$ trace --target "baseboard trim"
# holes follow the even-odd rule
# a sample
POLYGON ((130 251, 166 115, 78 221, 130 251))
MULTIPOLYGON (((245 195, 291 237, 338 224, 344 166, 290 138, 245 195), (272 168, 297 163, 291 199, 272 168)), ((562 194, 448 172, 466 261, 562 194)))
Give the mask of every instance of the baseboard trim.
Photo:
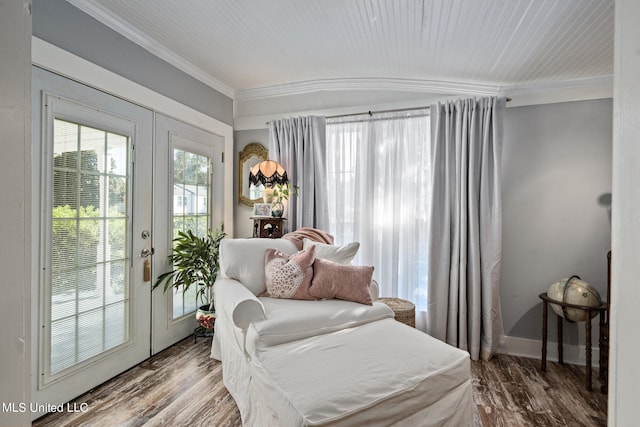
MULTIPOLYGON (((504 344, 496 351, 500 354, 505 354, 515 356, 542 359, 542 341, 536 340, 506 336, 504 344)), ((565 343, 563 347, 563 358, 565 363, 584 366, 586 364, 585 349, 585 345, 570 345, 565 343)), ((558 347, 556 342, 547 342, 547 360, 557 362, 558 360, 558 347)), ((599 347, 592 346, 592 367, 598 367, 600 352, 599 347)))

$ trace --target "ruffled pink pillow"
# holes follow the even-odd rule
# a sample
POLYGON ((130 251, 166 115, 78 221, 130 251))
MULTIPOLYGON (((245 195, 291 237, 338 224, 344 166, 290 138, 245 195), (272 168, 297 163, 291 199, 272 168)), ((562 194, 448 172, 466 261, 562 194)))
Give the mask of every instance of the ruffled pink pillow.
POLYGON ((344 265, 316 257, 313 267, 313 277, 309 293, 312 296, 321 299, 338 299, 356 302, 369 305, 373 305, 369 287, 374 269, 372 266, 360 266, 344 265))
POLYGON ((314 300, 319 299, 309 294, 309 289, 311 284, 313 273, 313 265, 315 258, 315 248, 311 247, 292 255, 288 255, 275 249, 267 249, 265 252, 265 273, 266 285, 268 296, 276 298, 298 299, 303 300, 314 300))

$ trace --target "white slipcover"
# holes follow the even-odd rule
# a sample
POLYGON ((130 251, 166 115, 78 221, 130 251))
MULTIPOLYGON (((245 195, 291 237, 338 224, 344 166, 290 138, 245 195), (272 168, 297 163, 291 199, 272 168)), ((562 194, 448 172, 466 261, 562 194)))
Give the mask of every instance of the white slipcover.
MULTIPOLYGON (((221 248, 221 277, 217 280, 213 291, 217 316, 211 356, 223 362, 223 382, 238 405, 245 426, 351 426, 355 425, 380 426, 459 426, 472 425, 473 411, 468 354, 394 320, 392 311, 384 304, 375 301, 372 306, 341 300, 303 301, 258 297, 264 290, 264 252, 269 246, 291 254, 297 250, 293 243, 282 239, 224 239, 221 248)), ((377 299, 377 284, 372 284, 372 296, 377 299)))

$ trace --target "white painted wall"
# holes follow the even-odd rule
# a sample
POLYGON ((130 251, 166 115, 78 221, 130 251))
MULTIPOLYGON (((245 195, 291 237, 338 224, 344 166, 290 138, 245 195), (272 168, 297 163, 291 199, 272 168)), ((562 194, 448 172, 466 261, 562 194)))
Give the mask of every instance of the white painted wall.
POLYGON ((640 253, 640 22, 640 3, 636 0, 616 0, 615 11, 614 98, 613 168, 612 263, 612 301, 609 412, 609 426, 637 426, 640 421, 638 410, 638 385, 640 381, 640 370, 637 365, 640 358, 640 343, 638 328, 640 321, 640 264, 638 260, 640 253))
POLYGON ((28 405, 30 398, 30 278, 31 176, 30 151, 31 141, 31 26, 30 1, 0 1, 0 83, 0 127, 2 138, 2 154, 0 158, 0 198, 3 208, 0 217, 0 231, 2 238, 0 249, 0 270, 2 274, 0 281, 0 354, 0 404, 13 404, 16 411, 12 412, 11 407, 0 406, 0 425, 30 425, 30 413, 20 411, 20 403, 28 405))

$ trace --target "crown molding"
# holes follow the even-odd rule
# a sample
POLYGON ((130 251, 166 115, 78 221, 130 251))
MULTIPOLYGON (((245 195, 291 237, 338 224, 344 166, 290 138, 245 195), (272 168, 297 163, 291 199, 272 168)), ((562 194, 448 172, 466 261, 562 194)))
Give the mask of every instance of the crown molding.
POLYGON ((234 89, 188 61, 144 33, 131 26, 119 19, 93 0, 66 0, 71 4, 136 44, 142 47, 151 53, 196 79, 204 83, 225 95, 233 99, 235 94, 234 89))
POLYGON ((561 91, 581 89, 589 89, 593 90, 608 89, 612 91, 613 87, 613 75, 600 76, 567 80, 562 80, 539 82, 533 82, 513 85, 510 87, 504 87, 501 90, 515 96, 520 95, 526 95, 556 90, 561 91))
MULTIPOLYGON (((287 111, 273 112, 269 106, 268 98, 260 98, 234 102, 234 130, 263 129, 268 121, 279 118, 300 115, 321 115, 325 116, 361 113, 370 110, 376 110, 416 108, 467 95, 473 96, 482 95, 508 96, 513 100, 507 104, 507 108, 546 104, 613 98, 612 76, 602 76, 600 77, 541 83, 531 83, 520 85, 503 85, 491 87, 491 91, 480 94, 478 90, 471 93, 448 93, 434 94, 435 90, 424 91, 424 98, 377 104, 365 104, 356 100, 353 105, 334 108, 309 109, 301 105, 293 98, 288 101, 291 109, 287 111), (239 103, 260 103, 265 108, 254 110, 253 114, 247 115, 239 114, 239 103)), ((364 85, 353 86, 344 86, 340 89, 344 92, 345 97, 352 98, 349 94, 349 89, 355 87, 359 89, 381 90, 380 86, 365 87, 364 85)), ((283 91, 279 96, 286 96, 283 91)), ((394 90, 399 90, 397 85, 394 90)))
POLYGON ((248 101, 323 91, 375 90, 406 91, 424 93, 434 93, 464 95, 494 95, 503 96, 534 95, 538 93, 577 91, 597 91, 601 98, 604 91, 612 94, 613 80, 612 75, 559 81, 533 82, 521 84, 499 84, 434 80, 379 78, 345 78, 305 81, 236 91, 234 100, 239 101, 248 101))
POLYGON ((269 86, 243 90, 236 90, 235 95, 236 101, 242 101, 262 99, 280 96, 303 94, 320 91, 367 90, 378 90, 401 91, 432 93, 449 93, 475 95, 499 95, 500 86, 489 84, 431 80, 388 78, 337 78, 333 79, 314 80, 269 86))
POLYGON ((544 82, 536 82, 514 85, 509 88, 500 89, 514 100, 508 105, 512 107, 541 104, 545 104, 613 98, 613 75, 602 76, 569 80, 544 82))

